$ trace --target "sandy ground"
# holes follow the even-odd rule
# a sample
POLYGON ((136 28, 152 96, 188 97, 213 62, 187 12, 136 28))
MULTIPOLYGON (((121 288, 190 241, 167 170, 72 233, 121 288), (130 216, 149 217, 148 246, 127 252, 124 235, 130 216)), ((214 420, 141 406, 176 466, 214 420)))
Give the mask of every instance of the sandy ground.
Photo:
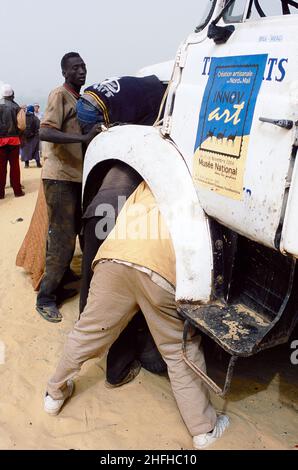
MULTIPOLYGON (((75 394, 58 417, 50 417, 43 412, 43 394, 48 376, 52 373, 63 345, 66 333, 70 330, 78 314, 78 298, 71 300, 61 308, 65 319, 59 324, 51 324, 40 317, 35 310, 35 294, 31 287, 29 277, 19 268, 14 267, 16 254, 29 225, 37 194, 40 172, 31 161, 30 170, 22 170, 26 196, 22 198, 14 198, 12 190, 8 188, 5 200, 0 201, 1 238, 0 249, 0 347, 5 348, 5 357, 0 364, 0 449, 166 449, 191 449, 191 440, 177 409, 166 377, 156 376, 142 369, 139 375, 133 382, 118 389, 108 390, 104 384, 105 360, 94 360, 86 364, 76 382, 75 394), (19 217, 24 220, 16 222, 19 217)), ((288 344, 247 359, 241 359, 236 369, 231 391, 225 400, 212 396, 212 400, 217 409, 226 411, 231 418, 231 425, 222 438, 213 445, 212 449, 294 449, 298 447, 298 401, 297 397, 298 367, 290 364, 290 348, 288 344)), ((214 347, 205 349, 211 362, 211 370, 221 369, 218 355, 214 355, 214 347)), ((80 262, 80 255, 78 251, 74 262, 78 266, 80 262)))

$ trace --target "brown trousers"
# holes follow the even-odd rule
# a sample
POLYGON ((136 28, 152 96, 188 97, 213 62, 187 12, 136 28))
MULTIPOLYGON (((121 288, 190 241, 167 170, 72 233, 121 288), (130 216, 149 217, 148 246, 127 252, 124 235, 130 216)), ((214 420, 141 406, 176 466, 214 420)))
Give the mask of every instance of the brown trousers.
MULTIPOLYGON (((156 344, 168 367, 168 372, 173 392, 183 419, 189 431, 192 436, 208 432, 213 429, 216 421, 216 413, 209 400, 209 396, 205 386, 199 378, 183 360, 181 347, 183 328, 183 323, 177 314, 174 296, 152 282, 148 275, 128 266, 110 262, 104 262, 96 265, 91 283, 87 304, 81 316, 68 336, 62 357, 53 377, 49 380, 47 390, 51 397, 55 399, 65 398, 66 381, 74 376, 86 360, 102 355, 106 352, 138 310, 141 309, 145 317, 156 344)), ((197 363, 200 368, 205 369, 205 362, 203 353, 200 347, 200 336, 194 333, 193 337, 187 342, 187 355, 197 363)))

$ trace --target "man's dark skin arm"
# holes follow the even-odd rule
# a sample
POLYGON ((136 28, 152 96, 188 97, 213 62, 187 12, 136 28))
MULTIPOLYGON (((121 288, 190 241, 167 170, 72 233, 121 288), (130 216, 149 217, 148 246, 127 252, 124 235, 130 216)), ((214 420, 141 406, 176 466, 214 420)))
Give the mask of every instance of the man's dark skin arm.
POLYGON ((88 134, 84 135, 68 133, 63 132, 54 128, 48 127, 41 127, 39 132, 40 140, 54 143, 59 144, 79 143, 83 143, 88 144, 101 130, 100 125, 95 125, 88 134))

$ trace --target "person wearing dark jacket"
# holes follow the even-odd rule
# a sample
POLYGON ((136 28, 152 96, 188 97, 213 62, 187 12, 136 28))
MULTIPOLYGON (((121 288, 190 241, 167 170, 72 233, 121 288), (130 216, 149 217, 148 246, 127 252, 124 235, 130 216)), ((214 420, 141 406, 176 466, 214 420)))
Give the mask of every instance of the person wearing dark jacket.
POLYGON ((167 86, 154 75, 143 77, 125 76, 118 78, 107 79, 100 83, 94 84, 85 89, 82 97, 78 100, 77 107, 77 114, 83 133, 88 132, 93 125, 99 123, 103 123, 108 127, 117 123, 126 124, 153 125, 158 113, 161 102, 167 86))
POLYGON ((10 167, 10 179, 15 197, 19 197, 25 194, 22 189, 20 179, 19 153, 20 147, 20 134, 24 127, 22 127, 20 118, 22 111, 19 105, 14 100, 14 92, 11 86, 7 84, 2 86, 0 104, 0 199, 4 199, 5 195, 5 189, 7 170, 7 164, 9 161, 10 167))
MULTIPOLYGON (((130 76, 108 79, 90 86, 84 90, 83 94, 77 103, 77 116, 83 133, 87 132, 96 124, 103 124, 108 127, 118 124, 132 124, 153 125, 158 115, 159 109, 167 86, 154 75, 139 78, 130 76)), ((93 273, 91 267, 92 262, 100 246, 115 223, 115 219, 109 221, 109 229, 100 237, 96 236, 96 226, 101 223, 103 217, 99 214, 98 209, 108 204, 113 208, 116 218, 120 209, 119 200, 125 201, 142 181, 142 177, 132 168, 123 162, 115 160, 112 166, 105 176, 97 192, 83 213, 83 237, 84 241, 82 267, 82 276, 80 298, 80 313, 84 310, 87 300, 89 288, 93 273)), ((107 358, 107 386, 116 387, 132 380, 138 373, 141 366, 152 372, 160 373, 166 371, 166 365, 155 344, 143 315, 140 311, 126 327, 110 349, 107 358)))
MULTIPOLYGON (((153 125, 157 117, 166 87, 155 75, 140 78, 129 76, 109 79, 86 88, 77 103, 77 116, 83 133, 87 132, 96 124, 103 124, 107 127, 117 124, 124 124, 153 125)), ((124 201, 131 195, 143 179, 134 169, 123 162, 115 160, 112 166, 103 179, 98 191, 90 202, 83 214, 83 247, 82 274, 80 298, 80 313, 84 310, 87 300, 90 284, 93 274, 91 264, 100 246, 113 227, 120 208, 119 201, 124 201), (104 207, 108 204, 112 208, 115 215, 114 220, 109 220, 108 229, 99 238, 96 234, 96 226, 104 221, 99 208, 104 207)), ((107 385, 116 387, 132 380, 138 374, 141 365, 151 372, 160 373, 166 371, 166 366, 156 346, 142 313, 140 311, 131 321, 111 347, 107 357, 107 385)))
MULTIPOLYGON (((129 76, 109 79, 97 84, 87 87, 77 103, 77 117, 83 133, 87 133, 95 124, 103 124, 107 126, 128 123, 142 125, 153 125, 157 117, 166 86, 154 75, 140 78, 129 76)), ((117 215, 119 197, 127 198, 136 188, 142 179, 138 173, 123 162, 115 160, 114 164, 105 176, 98 191, 84 212, 83 218, 84 222, 84 236, 85 240, 83 258, 83 273, 80 304, 80 311, 83 311, 87 298, 90 283, 92 275, 91 262, 99 247, 100 240, 95 236, 94 227, 100 218, 96 214, 96 209, 101 204, 110 204, 117 215)))
POLYGON ((34 113, 34 106, 28 105, 26 113, 26 128, 22 136, 21 143, 21 160, 25 162, 25 168, 29 168, 29 160, 35 159, 37 167, 41 169, 40 159, 39 144, 40 142, 39 137, 39 133, 40 121, 34 113))

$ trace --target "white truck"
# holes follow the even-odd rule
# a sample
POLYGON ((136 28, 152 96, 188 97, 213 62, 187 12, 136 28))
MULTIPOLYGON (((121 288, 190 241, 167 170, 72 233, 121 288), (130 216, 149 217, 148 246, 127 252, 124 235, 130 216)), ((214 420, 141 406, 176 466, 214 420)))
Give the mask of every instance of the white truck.
POLYGON ((168 224, 176 253, 177 301, 178 309, 185 321, 184 341, 190 325, 194 325, 218 343, 230 356, 226 380, 222 388, 187 358, 183 342, 184 359, 217 394, 224 395, 228 390, 235 361, 239 356, 249 356, 261 350, 287 341, 298 320, 298 272, 296 265, 298 253, 298 166, 296 159, 298 140, 298 60, 298 2, 286 0, 212 0, 206 1, 201 23, 178 49, 168 90, 162 124, 151 127, 128 125, 114 127, 96 137, 89 146, 85 159, 83 201, 87 201, 95 187, 99 185, 109 161, 115 159, 123 161, 137 170, 150 187, 168 224))

